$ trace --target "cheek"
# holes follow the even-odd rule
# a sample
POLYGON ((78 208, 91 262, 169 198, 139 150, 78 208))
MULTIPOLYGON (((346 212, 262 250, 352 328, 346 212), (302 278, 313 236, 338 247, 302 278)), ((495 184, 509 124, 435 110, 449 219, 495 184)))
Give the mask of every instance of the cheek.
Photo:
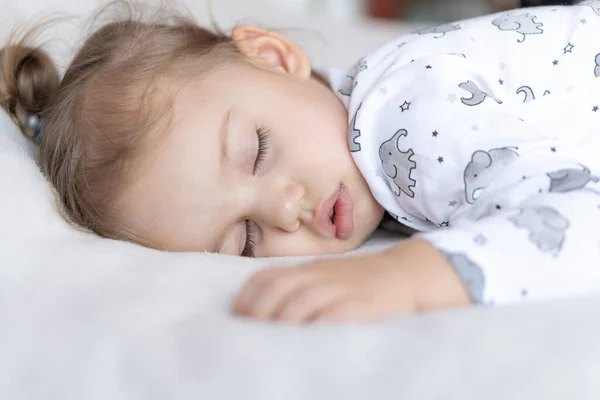
POLYGON ((292 233, 277 233, 269 234, 265 239, 264 244, 261 249, 260 257, 280 257, 303 256, 313 256, 342 253, 356 249, 362 244, 362 240, 358 241, 359 239, 358 235, 347 241, 331 240, 326 240, 313 235, 309 232, 305 230, 292 233))

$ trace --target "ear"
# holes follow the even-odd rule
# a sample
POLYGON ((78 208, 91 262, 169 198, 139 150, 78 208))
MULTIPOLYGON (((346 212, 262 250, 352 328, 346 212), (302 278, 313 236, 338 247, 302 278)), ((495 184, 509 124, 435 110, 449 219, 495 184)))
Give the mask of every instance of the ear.
POLYGON ((239 51, 253 62, 267 66, 279 72, 305 78, 311 77, 312 68, 307 56, 295 43, 280 34, 257 27, 248 25, 240 25, 235 27, 232 33, 232 38, 236 47, 239 51))

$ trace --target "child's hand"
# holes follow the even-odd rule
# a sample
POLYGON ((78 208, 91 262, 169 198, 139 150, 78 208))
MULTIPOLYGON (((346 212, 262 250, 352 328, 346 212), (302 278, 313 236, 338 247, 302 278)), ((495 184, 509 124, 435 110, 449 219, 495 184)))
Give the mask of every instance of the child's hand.
POLYGON ((470 300, 460 280, 442 255, 428 243, 420 240, 409 240, 385 252, 361 257, 322 260, 288 269, 269 269, 256 273, 245 286, 235 301, 233 310, 235 314, 264 320, 275 320, 295 322, 309 322, 321 320, 364 321, 431 309, 470 304, 470 300))

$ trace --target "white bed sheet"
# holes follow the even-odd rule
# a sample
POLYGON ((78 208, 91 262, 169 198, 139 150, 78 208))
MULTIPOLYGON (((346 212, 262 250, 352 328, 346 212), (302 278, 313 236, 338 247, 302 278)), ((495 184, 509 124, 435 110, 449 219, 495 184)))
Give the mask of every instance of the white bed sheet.
MULTIPOLYGON (((600 388, 600 326, 597 318, 600 296, 492 309, 473 308, 391 320, 369 325, 295 327, 270 325, 234 319, 227 313, 232 296, 251 272, 268 263, 294 263, 299 259, 271 260, 248 260, 205 254, 167 254, 124 243, 104 240, 76 231, 62 221, 53 205, 51 193, 32 159, 32 149, 5 114, 0 111, 0 400, 138 399, 243 399, 247 400, 344 399, 597 399, 600 388)), ((256 16, 271 26, 280 12, 282 25, 307 27, 325 32, 332 50, 320 52, 322 64, 346 64, 381 40, 410 27, 358 23, 348 26, 310 19, 271 7, 266 17, 243 0, 231 14, 232 0, 215 1, 217 18, 227 25, 243 15, 256 16)), ((44 2, 2 0, 2 29, 8 29, 10 22, 43 9, 44 2)), ((62 0, 57 7, 74 13, 94 9, 94 4, 62 0)), ((377 236, 357 252, 375 251, 394 242, 389 237, 377 236)), ((202 4, 190 3, 191 10, 202 18, 202 4)))

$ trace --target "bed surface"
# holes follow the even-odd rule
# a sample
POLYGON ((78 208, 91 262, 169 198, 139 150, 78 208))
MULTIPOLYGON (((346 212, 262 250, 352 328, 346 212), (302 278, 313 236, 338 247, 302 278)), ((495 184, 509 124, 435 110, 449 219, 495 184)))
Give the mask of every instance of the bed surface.
MULTIPOLYGON (((488 309, 472 308, 404 318, 368 325, 294 327, 269 325, 234 319, 227 314, 232 296, 251 272, 269 263, 289 264, 300 260, 248 260, 208 254, 167 254, 78 232, 65 224, 57 214, 49 190, 33 161, 33 150, 7 116, 0 111, 0 400, 205 399, 285 400, 317 399, 597 399, 600 389, 600 323, 596 317, 600 308, 600 296, 488 309)), ((293 6, 277 7, 258 0, 259 6, 249 6, 250 1, 214 0, 216 19, 226 28, 239 19, 259 21, 270 27, 299 27, 305 31, 289 30, 291 36, 301 41, 318 65, 347 65, 386 38, 412 30, 411 26, 328 20, 314 13, 302 14, 293 6), (319 32, 328 42, 318 41, 319 32)), ((57 9, 81 14, 94 8, 94 2, 69 1, 0 0, 2 7, 0 38, 4 38, 12 23, 52 5, 57 9)), ((56 61, 65 63, 77 35, 64 34, 65 40, 57 46, 56 61)), ((378 234, 356 253, 374 251, 391 244, 396 239, 378 234)), ((207 18, 201 1, 188 2, 188 7, 201 21, 207 18)))

